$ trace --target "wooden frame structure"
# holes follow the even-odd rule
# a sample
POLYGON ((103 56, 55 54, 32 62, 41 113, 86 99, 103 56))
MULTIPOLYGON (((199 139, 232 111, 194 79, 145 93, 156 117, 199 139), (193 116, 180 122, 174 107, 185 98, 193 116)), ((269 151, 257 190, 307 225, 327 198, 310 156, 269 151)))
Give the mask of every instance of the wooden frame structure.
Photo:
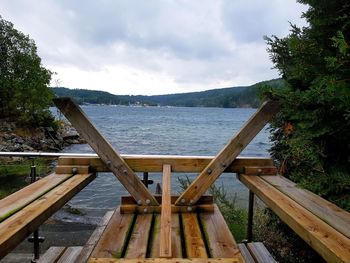
MULTIPOLYGON (((139 205, 154 206, 160 205, 133 171, 117 152, 98 131, 89 119, 83 112, 78 105, 69 98, 57 98, 53 100, 55 104, 84 138, 124 186, 139 205)), ((271 101, 266 101, 260 108, 247 122, 237 134, 207 166, 203 170, 199 175, 175 202, 174 206, 187 206, 187 211, 191 212, 199 199, 210 187, 215 181, 235 159, 276 113, 278 110, 278 103, 271 101)), ((163 164, 163 186, 161 210, 160 257, 171 258, 171 216, 172 212, 171 199, 171 164, 163 164)), ((144 211, 149 211, 149 208, 144 208, 144 211)))
POLYGON ((78 106, 68 98, 53 99, 56 105, 95 151, 99 157, 67 156, 59 158, 55 173, 0 201, 0 259, 43 222, 84 186, 94 179, 96 172, 112 172, 131 195, 121 198, 121 206, 113 212, 107 213, 101 226, 99 226, 84 247, 60 248, 53 248, 47 258, 53 261, 70 259, 75 262, 186 262, 275 262, 262 244, 238 245, 230 232, 222 215, 210 196, 204 195, 207 190, 223 172, 239 173, 239 179, 271 208, 308 243, 329 262, 350 262, 350 235, 347 227, 350 223, 350 214, 310 194, 297 189, 297 186, 283 178, 279 177, 271 159, 239 157, 240 153, 275 114, 278 110, 278 104, 272 101, 265 102, 242 128, 216 156, 153 156, 121 155, 107 141, 78 106), (199 172, 198 176, 180 196, 171 196, 171 175, 177 172, 199 172), (163 172, 161 196, 153 195, 137 176, 135 172, 163 172), (323 215, 325 206, 329 212, 328 216, 323 215), (29 211, 35 211, 34 215, 28 215, 29 211))

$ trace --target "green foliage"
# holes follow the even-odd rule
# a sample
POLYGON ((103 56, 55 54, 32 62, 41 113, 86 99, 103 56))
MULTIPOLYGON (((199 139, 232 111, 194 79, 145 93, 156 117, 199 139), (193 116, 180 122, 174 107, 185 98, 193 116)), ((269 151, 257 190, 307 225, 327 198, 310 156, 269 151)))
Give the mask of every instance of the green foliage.
POLYGON ((122 105, 137 104, 153 106, 174 106, 197 107, 220 107, 225 108, 248 107, 258 107, 260 104, 258 93, 260 86, 267 85, 280 88, 283 82, 279 79, 259 83, 246 87, 240 87, 217 89, 200 92, 150 96, 128 96, 114 95, 107 92, 77 89, 58 88, 51 88, 56 95, 61 97, 66 96, 73 97, 79 104, 83 104, 87 103, 92 104, 105 104, 122 105))
MULTIPOLYGON (((33 160, 27 159, 25 160, 11 161, 5 159, 0 159, 0 200, 6 196, 19 190, 28 184, 28 180, 25 179, 30 175, 31 167, 33 160)), ((51 159, 43 158, 35 159, 34 163, 37 168, 37 176, 44 176, 50 172, 53 168, 51 159)))
POLYGON ((277 262, 292 263, 321 263, 325 262, 318 254, 291 229, 283 222, 268 208, 257 208, 254 212, 254 222, 253 233, 254 241, 258 241, 263 242, 268 249, 273 255, 277 262))
POLYGON ((0 116, 18 120, 20 122, 33 125, 46 125, 53 120, 48 109, 52 98, 52 93, 48 87, 52 73, 41 65, 41 60, 37 53, 37 49, 34 41, 13 27, 13 24, 0 17, 0 116))
POLYGON ((282 108, 280 113, 274 121, 271 128, 273 145, 271 152, 285 175, 298 183, 335 203, 350 212, 350 185, 349 174, 350 146, 349 142, 350 134, 350 51, 349 47, 350 39, 350 5, 348 1, 318 1, 304 0, 299 2, 310 5, 308 11, 303 15, 309 23, 308 27, 298 28, 292 24, 291 34, 284 38, 273 37, 266 37, 269 52, 272 60, 285 81, 286 85, 284 89, 269 89, 265 87, 265 95, 279 101, 282 108))

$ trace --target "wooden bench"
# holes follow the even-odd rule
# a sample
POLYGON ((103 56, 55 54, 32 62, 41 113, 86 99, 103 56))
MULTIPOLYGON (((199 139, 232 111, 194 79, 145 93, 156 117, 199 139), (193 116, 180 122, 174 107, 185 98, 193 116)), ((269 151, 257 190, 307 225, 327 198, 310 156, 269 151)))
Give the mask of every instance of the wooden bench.
POLYGON ((95 178, 95 173, 90 173, 80 174, 78 169, 76 169, 77 174, 70 173, 62 174, 53 173, 36 182, 5 198, 0 201, 0 259, 2 258, 33 232, 53 214, 58 210, 77 193, 95 178))
POLYGON ((246 244, 248 245, 242 244, 238 244, 238 248, 239 248, 246 263, 276 263, 276 262, 270 253, 267 249, 262 242, 253 242, 251 243, 246 244))
POLYGON ((252 191, 288 225, 306 242, 322 256, 327 262, 350 262, 350 213, 347 212, 309 191, 301 188, 286 178, 278 175, 266 176, 242 175, 238 176, 241 181, 252 191))

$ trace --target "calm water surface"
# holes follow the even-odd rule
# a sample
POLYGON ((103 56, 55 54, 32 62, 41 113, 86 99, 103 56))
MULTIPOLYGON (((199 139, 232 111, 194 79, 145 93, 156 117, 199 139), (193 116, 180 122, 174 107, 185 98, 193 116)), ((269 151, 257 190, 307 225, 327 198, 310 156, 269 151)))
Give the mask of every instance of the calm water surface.
MULTIPOLYGON (((174 155, 216 155, 219 151, 242 126, 256 110, 253 109, 192 108, 178 107, 133 107, 111 106, 82 106, 83 110, 112 145, 122 154, 151 154, 174 155)), ((79 216, 68 214, 62 210, 55 214, 55 218, 61 220, 96 224, 101 216, 108 210, 114 209, 119 203, 120 196, 128 194, 112 173, 99 173, 97 178, 71 200, 69 205, 80 210, 83 214, 79 216)), ((234 174, 223 174, 216 182, 219 187, 223 185, 229 196, 236 198, 238 206, 246 206, 247 190, 236 178, 234 174)), ((267 151, 269 147, 268 132, 265 128, 248 146, 241 155, 246 156, 269 156, 267 151)), ((65 152, 77 152, 82 153, 93 152, 89 145, 74 145, 66 149, 65 152)), ((182 176, 183 178, 186 174, 174 174, 172 178, 172 184, 173 194, 178 194, 180 190, 177 177, 182 176)), ((161 174, 151 173, 150 178, 161 184, 161 174)), ((191 178, 195 178, 196 174, 187 174, 191 178)), ((155 184, 150 187, 152 192, 155 188, 155 184)))

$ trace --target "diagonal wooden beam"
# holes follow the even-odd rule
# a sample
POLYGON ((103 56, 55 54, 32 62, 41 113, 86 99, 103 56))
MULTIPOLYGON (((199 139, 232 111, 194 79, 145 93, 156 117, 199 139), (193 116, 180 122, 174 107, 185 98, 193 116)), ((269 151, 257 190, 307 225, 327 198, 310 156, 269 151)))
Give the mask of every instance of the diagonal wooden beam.
POLYGON ((97 129, 77 104, 69 98, 65 97, 63 98, 57 98, 53 99, 56 106, 66 117, 97 154, 105 164, 106 164, 127 190, 135 199, 139 205, 160 205, 147 188, 144 185, 139 178, 127 164, 119 154, 97 129))
POLYGON ((241 129, 218 154, 206 167, 175 202, 175 205, 191 205, 196 203, 198 199, 202 196, 221 174, 235 159, 268 122, 277 113, 279 108, 277 102, 271 101, 266 101, 257 111, 245 124, 241 129))
POLYGON ((172 237, 171 232, 171 166, 167 164, 163 165, 162 189, 162 205, 160 228, 160 258, 168 258, 172 257, 172 253, 171 240, 172 237))

